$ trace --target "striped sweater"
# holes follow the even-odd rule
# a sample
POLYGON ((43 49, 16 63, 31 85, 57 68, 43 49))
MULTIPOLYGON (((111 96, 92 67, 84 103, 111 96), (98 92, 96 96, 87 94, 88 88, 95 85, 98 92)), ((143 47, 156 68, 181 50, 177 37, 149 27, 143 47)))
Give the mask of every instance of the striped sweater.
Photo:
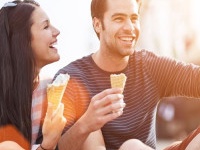
POLYGON ((99 68, 94 62, 91 55, 82 58, 71 63, 58 71, 57 75, 60 73, 68 73, 71 77, 64 95, 63 100, 65 104, 65 116, 68 120, 65 132, 84 113, 92 97, 96 94, 106 89, 111 87, 109 78, 111 73, 125 73, 127 77, 126 85, 124 91, 124 100, 126 104, 123 115, 116 119, 106 124, 102 129, 103 134, 107 150, 117 150, 123 142, 129 139, 135 138, 140 140, 155 149, 156 142, 155 119, 156 108, 160 99, 164 97, 177 96, 200 97, 200 67, 190 64, 186 64, 170 58, 158 56, 151 52, 144 50, 139 51, 135 51, 133 55, 130 56, 129 62, 126 68, 119 72, 107 72, 99 68))
POLYGON ((32 120, 32 145, 35 144, 37 136, 38 136, 39 129, 42 125, 44 116, 46 113, 46 108, 47 104, 46 93, 47 84, 51 82, 51 79, 42 79, 39 84, 37 88, 33 91, 32 100, 32 114, 31 112, 32 120))

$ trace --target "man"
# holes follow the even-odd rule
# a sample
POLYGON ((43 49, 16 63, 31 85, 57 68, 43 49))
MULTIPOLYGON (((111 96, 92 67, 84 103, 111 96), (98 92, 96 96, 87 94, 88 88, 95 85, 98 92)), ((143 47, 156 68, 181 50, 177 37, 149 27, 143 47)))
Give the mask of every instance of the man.
MULTIPOLYGON (((101 128, 105 144, 107 150, 128 149, 133 149, 137 147, 145 150, 155 148, 156 143, 155 120, 156 106, 161 98, 180 95, 194 97, 200 97, 200 68, 190 64, 185 64, 172 59, 158 56, 145 50, 135 51, 135 46, 140 32, 139 13, 140 2, 135 0, 92 0, 91 7, 91 13, 93 21, 93 27, 100 41, 100 45, 99 50, 92 54, 75 61, 66 66, 57 73, 69 73, 71 77, 70 81, 63 98, 63 103, 65 103, 65 116, 68 120, 68 124, 59 144, 59 149, 78 149, 82 148, 89 149, 84 147, 91 144, 96 146, 95 150, 99 148, 105 149, 103 140, 101 137, 101 132, 97 129, 101 128), (110 74, 117 74, 124 73, 127 77, 126 85, 123 93, 126 106, 123 111, 123 115, 119 115, 108 120, 104 120, 104 116, 99 120, 95 118, 98 108, 95 113, 88 112, 91 108, 94 98, 99 101, 106 95, 99 92, 110 88, 110 74), (78 125, 82 121, 83 129, 88 125, 95 125, 95 121, 100 122, 98 127, 90 129, 91 133, 84 134, 85 136, 81 137, 81 131, 78 125), (91 118, 85 117, 90 113, 91 118), (76 138, 76 143, 72 141, 76 138), (82 120, 86 123, 84 126, 82 120)), ((102 105, 107 108, 108 103, 102 105)), ((111 93, 107 92, 109 98, 111 93)), ((113 114, 108 112, 109 115, 113 114)))

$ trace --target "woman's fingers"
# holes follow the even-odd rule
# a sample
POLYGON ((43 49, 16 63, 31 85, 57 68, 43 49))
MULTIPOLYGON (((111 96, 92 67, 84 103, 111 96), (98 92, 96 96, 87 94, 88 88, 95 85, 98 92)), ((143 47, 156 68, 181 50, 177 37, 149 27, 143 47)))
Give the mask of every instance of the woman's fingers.
POLYGON ((53 113, 53 104, 50 102, 48 102, 48 106, 46 114, 46 117, 44 118, 48 118, 46 119, 51 120, 53 113))
MULTIPOLYGON (((63 129, 66 124, 67 120, 66 119, 63 115, 64 109, 64 104, 62 103, 61 102, 58 106, 57 110, 53 112, 52 111, 51 122, 51 126, 49 123, 49 127, 53 129, 54 128, 56 128, 56 130, 59 134, 59 130, 61 133, 63 129)), ((50 117, 49 115, 48 119, 50 117)))
POLYGON ((64 110, 64 104, 62 103, 60 103, 57 111, 56 117, 58 117, 58 119, 61 119, 63 124, 65 125, 67 121, 65 117, 63 116, 64 110))
POLYGON ((62 116, 64 111, 64 105, 65 104, 61 103, 59 105, 57 114, 60 116, 62 116))

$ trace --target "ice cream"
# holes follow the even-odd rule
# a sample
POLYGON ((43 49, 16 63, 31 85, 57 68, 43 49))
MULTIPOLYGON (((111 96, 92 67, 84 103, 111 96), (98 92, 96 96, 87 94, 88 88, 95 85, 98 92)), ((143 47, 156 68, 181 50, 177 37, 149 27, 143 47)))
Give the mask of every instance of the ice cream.
POLYGON ((48 101, 52 103, 53 105, 54 110, 56 110, 61 101, 62 98, 65 90, 67 86, 68 82, 70 78, 71 77, 67 74, 59 74, 53 82, 52 84, 48 84, 47 91, 47 97, 48 101))

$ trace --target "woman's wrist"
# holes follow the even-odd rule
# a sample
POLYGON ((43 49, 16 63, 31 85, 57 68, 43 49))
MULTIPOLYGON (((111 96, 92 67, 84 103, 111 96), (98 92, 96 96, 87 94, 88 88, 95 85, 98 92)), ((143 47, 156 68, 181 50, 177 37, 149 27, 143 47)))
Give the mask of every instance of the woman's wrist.
POLYGON ((41 145, 43 144, 40 144, 40 148, 43 150, 48 150, 46 149, 41 145))
POLYGON ((38 150, 55 150, 55 146, 54 148, 48 148, 44 146, 43 146, 41 143, 37 149, 38 150))

